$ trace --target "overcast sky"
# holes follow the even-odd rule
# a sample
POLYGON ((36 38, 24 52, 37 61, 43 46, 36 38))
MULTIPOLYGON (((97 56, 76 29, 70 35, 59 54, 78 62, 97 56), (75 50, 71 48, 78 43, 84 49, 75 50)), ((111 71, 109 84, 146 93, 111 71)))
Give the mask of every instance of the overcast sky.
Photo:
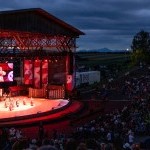
POLYGON ((133 37, 140 31, 143 30, 150 33, 150 0, 0 0, 0 11, 7 10, 21 9, 30 8, 41 8, 47 11, 58 18, 61 19, 77 28, 87 34, 80 37, 77 42, 78 49, 97 49, 106 47, 107 48, 117 50, 121 50, 130 49, 133 37))

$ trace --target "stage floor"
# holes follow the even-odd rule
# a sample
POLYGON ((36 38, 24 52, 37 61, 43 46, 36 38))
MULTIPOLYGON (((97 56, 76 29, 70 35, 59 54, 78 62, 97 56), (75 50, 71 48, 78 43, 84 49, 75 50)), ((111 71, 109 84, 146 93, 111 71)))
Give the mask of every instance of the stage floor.
POLYGON ((16 97, 11 97, 9 100, 7 97, 7 100, 3 101, 0 102, 0 119, 9 118, 19 117, 29 115, 38 114, 36 113, 41 113, 49 111, 54 111, 52 110, 58 109, 67 105, 69 102, 68 100, 60 99, 51 100, 51 99, 34 98, 30 98, 23 96, 18 96, 16 97), (17 106, 18 104, 18 108, 17 106))

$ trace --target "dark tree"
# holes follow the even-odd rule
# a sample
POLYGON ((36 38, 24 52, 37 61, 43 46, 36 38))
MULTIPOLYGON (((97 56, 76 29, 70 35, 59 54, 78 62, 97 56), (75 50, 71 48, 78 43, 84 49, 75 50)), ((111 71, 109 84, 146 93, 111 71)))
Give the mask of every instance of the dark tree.
POLYGON ((132 59, 134 63, 138 63, 140 62, 144 63, 148 63, 150 62, 149 58, 150 60, 150 35, 149 33, 142 30, 143 31, 141 31, 134 36, 132 43, 131 48, 133 52, 132 59))

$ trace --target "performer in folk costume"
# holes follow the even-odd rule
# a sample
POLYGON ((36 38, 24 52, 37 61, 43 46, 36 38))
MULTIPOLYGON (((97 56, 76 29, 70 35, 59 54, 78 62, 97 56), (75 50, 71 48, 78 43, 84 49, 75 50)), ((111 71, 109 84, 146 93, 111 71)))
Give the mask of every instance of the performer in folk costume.
POLYGON ((24 99, 23 101, 23 105, 26 105, 26 101, 24 99))
POLYGON ((5 108, 9 107, 8 106, 8 103, 5 99, 5 108))
POLYGON ((19 107, 19 101, 17 99, 16 104, 16 106, 19 107))
POLYGON ((10 111, 14 110, 13 109, 12 103, 10 103, 9 108, 10 111))
POLYGON ((32 107, 34 105, 32 97, 31 98, 31 103, 30 101, 31 105, 32 107))

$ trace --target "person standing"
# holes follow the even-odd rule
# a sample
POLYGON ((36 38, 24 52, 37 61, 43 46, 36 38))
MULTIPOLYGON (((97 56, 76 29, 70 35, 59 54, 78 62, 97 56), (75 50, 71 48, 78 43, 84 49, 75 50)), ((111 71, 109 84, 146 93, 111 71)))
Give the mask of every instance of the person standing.
POLYGON ((132 132, 130 133, 129 133, 128 137, 129 143, 131 146, 134 142, 134 133, 132 132))
POLYGON ((38 133, 38 137, 41 142, 44 136, 44 130, 43 123, 41 121, 39 126, 38 133))

